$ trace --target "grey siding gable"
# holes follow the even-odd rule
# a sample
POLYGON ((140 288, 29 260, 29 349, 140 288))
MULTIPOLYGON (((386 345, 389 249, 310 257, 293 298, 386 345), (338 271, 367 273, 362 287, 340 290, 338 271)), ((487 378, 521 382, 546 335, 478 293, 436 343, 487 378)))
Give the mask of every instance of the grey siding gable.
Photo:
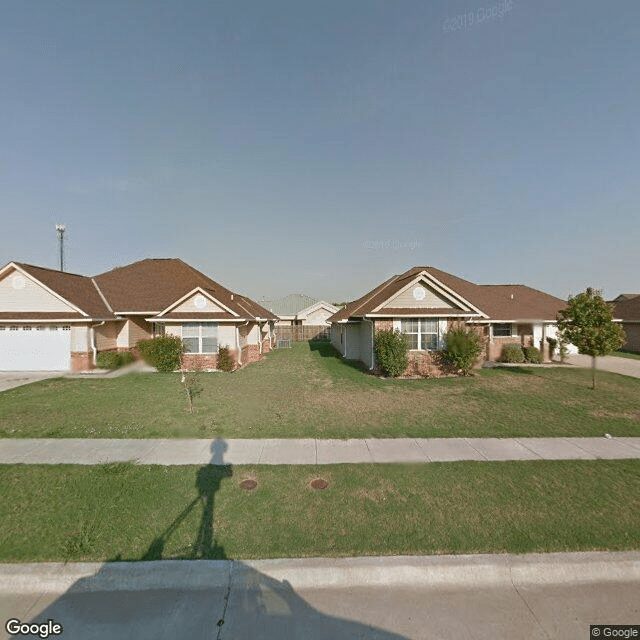
POLYGON ((403 292, 399 293, 388 301, 381 309, 396 308, 417 308, 415 309, 446 308, 459 309, 445 298, 423 283, 417 283, 403 292), (415 298, 413 293, 416 288, 424 290, 425 295, 423 299, 419 300, 415 298))

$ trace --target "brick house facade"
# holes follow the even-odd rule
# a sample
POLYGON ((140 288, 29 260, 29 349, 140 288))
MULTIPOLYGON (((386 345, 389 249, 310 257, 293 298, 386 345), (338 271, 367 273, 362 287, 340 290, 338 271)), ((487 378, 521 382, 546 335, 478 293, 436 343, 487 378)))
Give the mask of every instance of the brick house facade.
POLYGON ((451 372, 438 353, 445 347, 445 335, 449 329, 461 326, 473 327, 482 337, 483 350, 477 365, 486 360, 495 361, 501 359, 504 345, 512 343, 540 348, 544 361, 549 359, 548 337, 556 336, 555 320, 557 312, 565 306, 565 302, 548 294, 520 285, 477 285, 431 267, 415 267, 402 274, 391 278, 332 316, 331 342, 344 358, 359 360, 371 371, 378 371, 374 350, 375 333, 380 330, 396 329, 406 333, 410 340, 409 363, 404 375, 439 376, 451 372))

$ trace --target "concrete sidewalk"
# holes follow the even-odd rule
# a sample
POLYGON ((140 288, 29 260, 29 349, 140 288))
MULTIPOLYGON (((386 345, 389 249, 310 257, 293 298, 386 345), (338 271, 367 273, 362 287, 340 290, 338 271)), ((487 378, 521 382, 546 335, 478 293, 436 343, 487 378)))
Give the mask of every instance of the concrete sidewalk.
POLYGON ((527 460, 555 460, 640 459, 640 437, 587 437, 583 438, 438 438, 428 439, 412 438, 347 440, 323 439, 155 439, 0 439, 0 463, 53 464, 80 464, 89 465, 122 461, 133 461, 139 464, 168 465, 274 465, 278 464, 317 465, 352 463, 388 463, 401 462, 422 463, 470 460, 483 461, 527 460))

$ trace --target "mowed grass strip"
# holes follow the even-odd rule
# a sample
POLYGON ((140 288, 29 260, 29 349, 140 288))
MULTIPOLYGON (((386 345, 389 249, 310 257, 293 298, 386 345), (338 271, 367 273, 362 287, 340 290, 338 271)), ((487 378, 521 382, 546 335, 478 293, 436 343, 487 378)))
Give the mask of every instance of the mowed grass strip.
POLYGON ((626 351, 622 350, 624 351, 619 351, 613 352, 610 354, 611 356, 622 357, 640 360, 640 354, 639 352, 631 351, 626 351))
POLYGON ((293 348, 274 351, 263 360, 234 373, 200 373, 203 392, 195 400, 195 412, 190 415, 179 374, 134 374, 112 379, 51 379, 0 393, 0 437, 173 438, 177 437, 274 438, 459 437, 592 436, 640 436, 640 379, 599 371, 596 390, 591 390, 590 371, 574 368, 500 368, 477 371, 473 377, 411 380, 383 380, 363 372, 357 364, 340 359, 329 344, 297 343, 293 348))
POLYGON ((161 467, 116 463, 96 467, 0 465, 0 486, 3 498, 0 508, 0 562, 150 560, 165 558, 253 558, 373 555, 627 550, 640 548, 640 461, 598 461, 467 462, 420 465, 346 465, 326 467, 219 467, 207 466, 161 467), (328 488, 315 492, 309 483, 318 476, 328 482, 328 488), (241 488, 241 481, 252 479, 258 484, 252 492, 241 488))

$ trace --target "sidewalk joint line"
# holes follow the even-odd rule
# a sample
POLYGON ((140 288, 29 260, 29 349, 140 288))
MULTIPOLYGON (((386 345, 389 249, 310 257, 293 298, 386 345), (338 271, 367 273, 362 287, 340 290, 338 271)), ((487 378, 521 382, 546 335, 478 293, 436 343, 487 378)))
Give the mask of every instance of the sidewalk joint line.
POLYGON ((433 459, 429 456, 428 452, 420 445, 419 439, 415 438, 414 437, 414 442, 418 448, 419 449, 421 450, 426 457, 427 458, 427 462, 432 463, 433 459))
POLYGON ((533 450, 524 443, 523 442, 522 443, 520 438, 513 438, 513 440, 519 444, 534 455, 540 460, 547 460, 547 458, 533 450))
POLYGON ((588 455, 591 456, 596 459, 603 459, 598 456, 594 454, 587 450, 579 444, 576 442, 577 438, 573 438, 569 439, 570 438, 563 437, 562 439, 569 442, 588 455))
POLYGON ((490 459, 486 457, 483 453, 474 447, 468 440, 468 438, 462 438, 463 441, 477 453, 486 461, 490 461, 490 459))
POLYGON ((259 453, 257 463, 255 464, 261 464, 261 461, 265 446, 266 446, 266 442, 263 440, 262 442, 261 440, 261 445, 259 453))

